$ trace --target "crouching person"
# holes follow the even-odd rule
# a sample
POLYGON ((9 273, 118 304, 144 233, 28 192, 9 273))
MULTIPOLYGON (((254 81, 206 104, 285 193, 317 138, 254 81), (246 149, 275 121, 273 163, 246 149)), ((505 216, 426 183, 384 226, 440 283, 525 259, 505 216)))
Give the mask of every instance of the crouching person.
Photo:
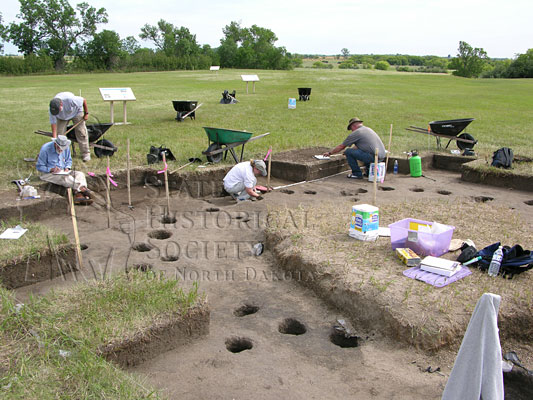
POLYGON ((246 162, 242 162, 234 166, 226 175, 223 179, 224 184, 224 188, 235 200, 246 200, 252 198, 256 198, 260 197, 260 193, 256 192, 257 178, 258 175, 267 176, 266 166, 263 160, 251 160, 246 162))
POLYGON ((42 146, 37 160, 36 167, 41 174, 41 180, 62 186, 74 189, 74 200, 75 204, 92 204, 92 192, 87 188, 87 184, 85 176, 82 171, 71 171, 72 163, 70 148, 71 141, 65 135, 58 135, 58 136, 42 146))

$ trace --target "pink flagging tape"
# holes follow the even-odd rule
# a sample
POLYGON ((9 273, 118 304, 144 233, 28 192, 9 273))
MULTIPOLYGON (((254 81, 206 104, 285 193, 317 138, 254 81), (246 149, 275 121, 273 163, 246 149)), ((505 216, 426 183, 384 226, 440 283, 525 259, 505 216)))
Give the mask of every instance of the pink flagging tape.
POLYGON ((109 168, 110 167, 107 167, 106 174, 111 184, 112 184, 116 187, 118 187, 118 184, 110 177, 114 177, 113 176, 109 168))
POLYGON ((166 161, 164 165, 165 165, 165 166, 163 170, 157 172, 158 174, 165 173, 163 172, 167 171, 168 167, 166 161))

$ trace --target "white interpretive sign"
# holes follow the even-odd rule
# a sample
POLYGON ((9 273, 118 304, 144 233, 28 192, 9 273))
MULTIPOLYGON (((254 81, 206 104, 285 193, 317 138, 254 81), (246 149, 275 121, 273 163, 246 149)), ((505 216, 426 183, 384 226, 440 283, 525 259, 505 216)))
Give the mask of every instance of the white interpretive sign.
POLYGON ((258 81, 259 81, 259 79, 258 75, 241 75, 242 81, 246 82, 246 92, 248 95, 248 86, 249 82, 253 82, 253 93, 255 93, 255 82, 258 81))
POLYGON ((117 125, 125 124, 129 124, 127 121, 127 101, 136 101, 136 98, 131 88, 99 88, 100 93, 104 101, 110 101, 110 122, 117 125), (114 101, 123 101, 123 123, 114 123, 114 101))

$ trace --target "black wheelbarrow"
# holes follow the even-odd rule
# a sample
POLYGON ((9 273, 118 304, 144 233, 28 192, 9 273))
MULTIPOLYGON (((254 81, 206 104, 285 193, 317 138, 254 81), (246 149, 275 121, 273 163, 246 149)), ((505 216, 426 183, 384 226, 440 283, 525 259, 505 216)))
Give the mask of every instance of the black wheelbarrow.
POLYGON ((195 113, 198 108, 202 106, 202 102, 199 105, 197 101, 180 101, 174 100, 172 102, 174 109, 177 113, 177 115, 175 119, 179 122, 183 121, 185 118, 190 117, 191 119, 195 119, 195 113))
POLYGON ((300 101, 306 101, 310 100, 311 88, 298 88, 299 98, 300 101))
POLYGON ((242 162, 245 144, 263 137, 269 135, 268 133, 252 137, 253 133, 250 132, 234 130, 218 128, 204 127, 208 138, 208 147, 202 154, 206 155, 208 161, 210 162, 217 163, 226 158, 228 150, 236 163, 242 162), (237 158, 234 148, 242 145, 240 159, 237 158))
MULTIPOLYGON (((118 149, 109 140, 101 138, 113 124, 111 123, 101 123, 99 124, 90 124, 86 126, 89 138, 89 146, 94 148, 94 152, 97 158, 104 156, 112 156, 118 149)), ((77 142, 75 132, 72 125, 67 126, 66 133, 67 138, 73 142, 77 142)), ((35 133, 50 137, 52 137, 52 133, 47 131, 37 130, 35 133)))
POLYGON ((407 130, 427 134, 436 137, 438 147, 442 148, 440 138, 445 138, 449 140, 445 148, 447 148, 452 140, 456 140, 457 146, 460 150, 472 149, 477 142, 473 136, 467 133, 461 133, 475 118, 465 118, 462 119, 434 121, 430 122, 427 129, 411 126, 405 130, 407 130))

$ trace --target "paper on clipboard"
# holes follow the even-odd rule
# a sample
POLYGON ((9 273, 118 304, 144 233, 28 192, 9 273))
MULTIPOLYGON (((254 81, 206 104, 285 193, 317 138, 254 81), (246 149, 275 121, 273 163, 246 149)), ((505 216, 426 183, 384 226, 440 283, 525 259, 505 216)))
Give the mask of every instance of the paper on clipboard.
POLYGON ((318 155, 314 155, 314 159, 315 158, 319 160, 328 160, 331 158, 328 156, 318 155))
POLYGON ((24 228, 23 228, 19 225, 18 225, 14 228, 9 228, 4 231, 0 236, 0 239, 18 239, 28 230, 24 228))
POLYGON ((63 170, 58 172, 54 172, 51 174, 58 175, 69 175, 70 173, 70 171, 67 171, 63 170))

